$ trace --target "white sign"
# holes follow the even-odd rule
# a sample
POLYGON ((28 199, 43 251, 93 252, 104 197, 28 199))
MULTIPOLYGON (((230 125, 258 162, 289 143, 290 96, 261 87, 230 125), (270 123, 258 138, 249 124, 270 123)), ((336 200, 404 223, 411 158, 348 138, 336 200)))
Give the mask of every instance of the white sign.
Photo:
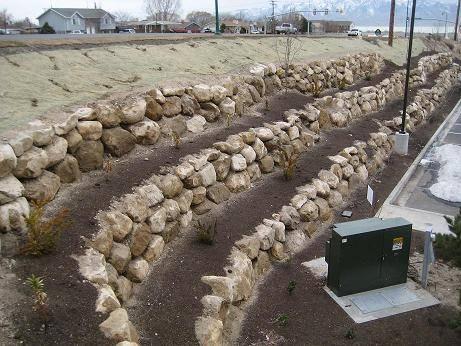
POLYGON ((374 192, 370 186, 368 184, 367 195, 367 199, 371 206, 372 205, 373 207, 374 196, 374 192))

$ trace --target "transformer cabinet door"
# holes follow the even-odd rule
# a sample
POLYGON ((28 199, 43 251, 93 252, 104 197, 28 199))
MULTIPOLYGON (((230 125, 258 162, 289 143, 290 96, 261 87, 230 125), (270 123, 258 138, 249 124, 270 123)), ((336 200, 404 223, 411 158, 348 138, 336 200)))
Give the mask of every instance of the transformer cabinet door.
POLYGON ((381 283, 380 274, 382 255, 382 232, 370 232, 350 236, 342 239, 341 248, 341 262, 340 287, 341 295, 351 294, 371 290, 379 287, 381 283))
POLYGON ((383 260, 381 274, 383 282, 383 286, 387 286, 405 283, 407 280, 408 264, 411 242, 411 227, 401 227, 399 228, 394 228, 383 231, 383 260))

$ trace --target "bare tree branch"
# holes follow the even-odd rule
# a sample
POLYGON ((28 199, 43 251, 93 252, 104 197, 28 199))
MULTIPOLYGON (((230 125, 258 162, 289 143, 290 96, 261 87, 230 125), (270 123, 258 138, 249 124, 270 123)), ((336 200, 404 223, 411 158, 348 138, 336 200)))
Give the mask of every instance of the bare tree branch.
POLYGON ((165 21, 169 21, 178 20, 179 16, 178 12, 179 12, 181 5, 181 0, 144 0, 145 5, 147 14, 151 19, 155 19, 165 21))

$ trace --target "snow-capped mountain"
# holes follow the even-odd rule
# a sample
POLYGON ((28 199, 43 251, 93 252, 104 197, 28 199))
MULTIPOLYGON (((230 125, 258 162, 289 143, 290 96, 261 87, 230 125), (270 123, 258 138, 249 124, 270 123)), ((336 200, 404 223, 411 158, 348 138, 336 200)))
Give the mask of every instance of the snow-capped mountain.
MULTIPOLYGON (((390 4, 391 0, 345 0, 341 1, 327 0, 306 0, 293 2, 283 1, 278 1, 276 9, 276 13, 285 13, 290 11, 293 7, 298 11, 329 9, 330 13, 326 16, 322 14, 312 15, 309 16, 314 19, 351 20, 356 25, 378 26, 387 25, 389 21, 390 4), (343 9, 343 14, 332 12, 338 9, 343 9)), ((448 20, 454 22, 457 5, 457 0, 418 0, 416 8, 416 17, 423 18, 433 18, 445 20, 445 15, 441 15, 444 11, 448 12, 448 20)), ((404 26, 405 22, 407 5, 407 0, 396 0, 395 26, 404 26)), ((248 10, 247 15, 254 18, 255 13, 269 15, 272 11, 268 8, 263 10, 260 9, 248 10)), ((425 21, 419 20, 417 25, 433 25, 434 21, 425 21)), ((410 14, 411 10, 412 0, 409 0, 410 14)))

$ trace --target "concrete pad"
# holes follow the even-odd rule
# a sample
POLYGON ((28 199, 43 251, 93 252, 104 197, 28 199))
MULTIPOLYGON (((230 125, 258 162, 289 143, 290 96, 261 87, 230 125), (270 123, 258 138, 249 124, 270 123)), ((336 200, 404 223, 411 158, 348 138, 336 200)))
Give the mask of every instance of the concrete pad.
POLYGON ((328 265, 326 261, 325 262, 325 257, 321 257, 311 261, 302 263, 302 266, 306 267, 313 275, 315 278, 320 279, 325 279, 327 278, 328 270, 328 265))
POLYGON ((349 316, 355 323, 362 323, 411 311, 439 304, 439 301, 413 281, 409 280, 406 284, 397 285, 351 295, 341 297, 337 297, 326 285, 324 289, 332 298, 349 316))

